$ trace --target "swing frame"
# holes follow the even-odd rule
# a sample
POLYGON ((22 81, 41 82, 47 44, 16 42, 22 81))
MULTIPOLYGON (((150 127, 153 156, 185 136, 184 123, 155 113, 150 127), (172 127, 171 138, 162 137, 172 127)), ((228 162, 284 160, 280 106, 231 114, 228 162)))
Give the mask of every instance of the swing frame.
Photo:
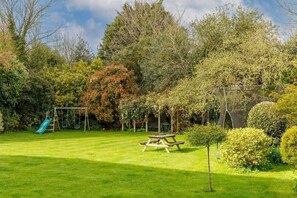
POLYGON ((88 108, 86 107, 54 107, 54 113, 53 126, 54 124, 53 128, 53 132, 55 128, 55 124, 56 118, 58 121, 58 117, 57 110, 84 110, 84 133, 86 130, 90 130, 88 115, 88 108))

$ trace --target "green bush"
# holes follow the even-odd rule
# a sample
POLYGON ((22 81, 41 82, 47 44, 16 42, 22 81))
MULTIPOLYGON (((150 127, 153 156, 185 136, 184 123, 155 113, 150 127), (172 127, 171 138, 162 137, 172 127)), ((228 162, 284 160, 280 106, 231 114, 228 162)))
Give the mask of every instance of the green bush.
POLYGON ((266 164, 267 160, 266 156, 271 152, 272 139, 264 133, 264 131, 260 129, 250 128, 238 128, 240 129, 235 129, 228 131, 227 137, 225 141, 222 145, 222 151, 221 149, 222 158, 232 167, 242 167, 249 168, 253 169, 266 164))
POLYGON ((0 131, 1 133, 4 129, 3 124, 3 117, 1 111, 0 114, 0 131))
POLYGON ((280 138, 285 130, 286 128, 286 124, 285 120, 280 118, 276 110, 276 104, 273 102, 262 102, 257 104, 249 111, 247 124, 249 128, 250 127, 264 130, 266 134, 274 138, 280 138))
POLYGON ((19 125, 19 121, 20 117, 17 113, 13 112, 15 113, 10 114, 12 115, 7 116, 7 119, 5 125, 6 123, 5 128, 8 130, 13 130, 17 129, 19 125))
POLYGON ((279 97, 276 104, 278 112, 285 118, 288 120, 290 126, 292 126, 297 125, 297 104, 296 106, 297 100, 297 81, 295 86, 291 84, 287 86, 286 87, 284 91, 279 97))
POLYGON ((268 155, 267 158, 270 163, 277 164, 282 164, 283 162, 281 156, 280 150, 279 147, 275 147, 275 149, 274 147, 268 155))
POLYGON ((295 164, 293 165, 297 166, 297 126, 294 126, 290 128, 283 134, 281 141, 281 147, 280 147, 282 158, 283 161, 286 162, 290 164, 295 164))

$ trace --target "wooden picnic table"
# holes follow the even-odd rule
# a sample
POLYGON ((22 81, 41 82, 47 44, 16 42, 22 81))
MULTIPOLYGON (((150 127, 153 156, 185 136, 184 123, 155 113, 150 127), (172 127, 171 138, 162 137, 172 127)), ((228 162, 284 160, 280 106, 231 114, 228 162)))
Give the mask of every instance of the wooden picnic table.
POLYGON ((169 154, 170 152, 168 148, 170 147, 177 146, 177 147, 180 151, 180 144, 184 144, 184 142, 182 141, 176 141, 175 136, 175 134, 158 134, 156 135, 152 135, 148 136, 148 140, 149 141, 140 143, 140 144, 145 146, 143 150, 144 152, 148 146, 150 146, 158 148, 164 148, 169 154))

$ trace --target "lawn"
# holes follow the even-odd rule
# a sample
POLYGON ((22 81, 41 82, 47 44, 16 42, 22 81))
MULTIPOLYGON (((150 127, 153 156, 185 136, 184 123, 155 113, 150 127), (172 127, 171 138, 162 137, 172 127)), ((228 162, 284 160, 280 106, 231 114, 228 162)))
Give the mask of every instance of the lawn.
MULTIPOLYGON (((172 147, 169 154, 163 149, 148 148, 146 152, 142 152, 142 147, 138 143, 147 140, 147 133, 116 132, 105 131, 101 132, 88 132, 65 131, 61 132, 49 133, 38 135, 29 132, 11 132, 0 135, 0 197, 60 197, 165 197, 270 197, 296 197, 292 189, 293 168, 286 165, 279 165, 268 171, 244 173, 238 170, 228 168, 226 164, 217 159, 216 147, 211 147, 211 156, 213 183, 215 192, 211 193, 207 192, 207 171, 206 150, 202 147, 195 148, 185 144, 180 151, 172 147)), ((184 136, 179 135, 176 140, 184 140, 184 136)))

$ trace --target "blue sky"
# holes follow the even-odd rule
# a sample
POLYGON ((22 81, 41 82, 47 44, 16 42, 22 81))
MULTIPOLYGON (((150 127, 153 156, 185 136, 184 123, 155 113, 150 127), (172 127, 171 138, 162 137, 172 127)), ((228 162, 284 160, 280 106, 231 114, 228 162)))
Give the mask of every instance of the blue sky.
MULTIPOLYGON (((97 48, 102 38, 107 24, 111 23, 116 15, 116 11, 120 11, 122 6, 126 2, 132 2, 133 0, 59 0, 54 0, 53 6, 49 11, 49 21, 54 24, 61 26, 60 33, 72 37, 79 35, 83 36, 89 43, 94 53, 97 53, 97 48)), ((264 17, 280 27, 280 33, 281 37, 286 38, 290 24, 289 23, 289 18, 283 9, 280 8, 275 0, 164 0, 164 5, 166 9, 176 15, 180 13, 184 12, 183 17, 184 23, 190 22, 197 18, 200 18, 207 13, 212 12, 216 7, 230 2, 252 7, 264 15, 264 17)), ((154 0, 146 0, 150 2, 154 0)))

